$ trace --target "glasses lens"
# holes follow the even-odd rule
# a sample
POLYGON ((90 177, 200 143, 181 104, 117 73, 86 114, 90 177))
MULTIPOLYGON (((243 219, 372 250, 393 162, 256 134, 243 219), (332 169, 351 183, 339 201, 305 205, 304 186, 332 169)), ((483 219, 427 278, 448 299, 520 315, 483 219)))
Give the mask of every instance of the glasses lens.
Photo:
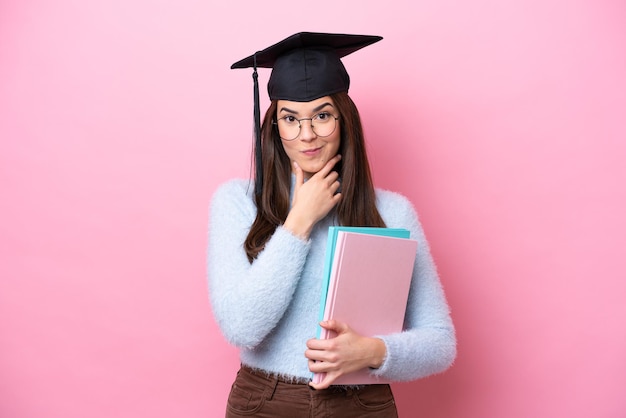
POLYGON ((336 120, 334 116, 328 113, 323 112, 314 116, 311 121, 313 130, 317 136, 324 137, 331 135, 334 131, 336 126, 336 120))
POLYGON ((279 133, 280 137, 284 140, 290 141, 296 139, 300 132, 300 122, 292 116, 287 116, 282 118, 278 119, 278 123, 279 133))

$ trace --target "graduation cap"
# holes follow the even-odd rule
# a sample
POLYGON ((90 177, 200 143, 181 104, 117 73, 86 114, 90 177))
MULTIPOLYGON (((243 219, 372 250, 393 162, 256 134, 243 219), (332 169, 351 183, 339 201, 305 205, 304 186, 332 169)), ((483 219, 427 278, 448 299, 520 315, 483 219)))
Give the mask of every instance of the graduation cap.
POLYGON ((254 93, 255 155, 256 177, 255 190, 257 194, 261 192, 262 182, 260 111, 257 67, 273 68, 268 84, 268 93, 271 100, 284 100, 305 102, 336 93, 349 91, 350 78, 340 58, 381 40, 380 36, 300 32, 233 64, 230 69, 253 67, 254 93))

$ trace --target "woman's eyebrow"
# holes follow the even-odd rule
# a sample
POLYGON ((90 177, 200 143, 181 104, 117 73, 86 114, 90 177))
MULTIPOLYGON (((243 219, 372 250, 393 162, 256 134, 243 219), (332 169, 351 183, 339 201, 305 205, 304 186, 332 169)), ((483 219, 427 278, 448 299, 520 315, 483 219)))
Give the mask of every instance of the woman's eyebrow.
POLYGON ((285 107, 282 107, 280 110, 280 112, 284 112, 291 113, 297 115, 298 115, 298 112, 285 107))
POLYGON ((324 107, 329 106, 333 107, 331 103, 330 102, 326 102, 316 107, 313 111, 315 113, 319 111, 324 108, 324 107))
MULTIPOLYGON (((318 106, 313 109, 313 113, 315 113, 319 111, 327 106, 329 106, 333 107, 333 106, 330 102, 326 102, 318 106)), ((296 111, 285 107, 280 108, 280 112, 284 112, 291 113, 297 115, 300 113, 296 111)))

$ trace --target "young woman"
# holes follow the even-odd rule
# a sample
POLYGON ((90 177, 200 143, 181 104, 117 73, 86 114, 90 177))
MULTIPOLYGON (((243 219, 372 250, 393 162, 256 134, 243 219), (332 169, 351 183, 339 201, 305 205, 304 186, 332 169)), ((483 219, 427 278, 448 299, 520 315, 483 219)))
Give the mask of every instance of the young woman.
MULTIPOLYGON (((272 67, 268 90, 271 102, 257 135, 255 187, 247 180, 230 180, 217 190, 212 199, 208 257, 209 291, 215 318, 228 341, 240 348, 241 365, 228 400, 226 417, 256 416, 273 417, 327 416, 350 417, 396 417, 398 413, 388 384, 352 386, 332 385, 341 376, 362 368, 387 381, 408 381, 441 372, 450 366, 456 356, 456 339, 447 303, 419 220, 410 202, 399 194, 373 188, 359 114, 348 94, 349 78, 340 58, 383 38, 369 36, 313 33, 298 33, 235 64, 233 68, 253 67, 256 84, 256 66, 272 67), (406 228, 419 243, 405 319, 405 330, 397 334, 374 337, 359 335, 346 323, 333 320, 318 324, 322 274, 328 228, 333 225, 406 228), (315 339, 317 325, 334 331, 338 336, 327 340, 315 339), (311 382, 312 372, 326 373, 325 379, 317 385, 311 382)), ((258 116, 258 98, 256 94, 255 112, 258 116)))

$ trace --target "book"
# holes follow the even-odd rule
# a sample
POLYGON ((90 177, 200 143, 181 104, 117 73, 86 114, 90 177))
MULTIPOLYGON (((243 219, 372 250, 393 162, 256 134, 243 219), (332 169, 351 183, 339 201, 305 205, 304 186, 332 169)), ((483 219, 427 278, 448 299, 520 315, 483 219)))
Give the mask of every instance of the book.
MULTIPOLYGON (((334 255, 337 237, 339 232, 348 232, 395 237, 408 239, 410 236, 410 231, 402 228, 363 227, 331 226, 328 231, 327 245, 325 257, 325 261, 322 279, 322 299, 320 305, 319 321, 324 320, 326 301, 334 255)), ((322 328, 318 326, 317 338, 321 338, 321 332, 322 328)))
MULTIPOLYGON (((350 230, 343 227, 330 227, 339 229, 330 231, 324 273, 327 280, 323 287, 321 320, 335 319, 346 323, 357 333, 366 336, 383 335, 402 331, 418 242, 409 238, 409 230, 390 230, 386 228, 372 228, 368 230, 350 230)), ((368 368, 341 377, 332 383, 345 385, 379 383, 388 383, 370 374, 368 368)), ((334 338, 333 332, 319 327, 318 339, 334 338)), ((324 373, 314 373, 313 381, 317 383, 323 381, 324 373)))

